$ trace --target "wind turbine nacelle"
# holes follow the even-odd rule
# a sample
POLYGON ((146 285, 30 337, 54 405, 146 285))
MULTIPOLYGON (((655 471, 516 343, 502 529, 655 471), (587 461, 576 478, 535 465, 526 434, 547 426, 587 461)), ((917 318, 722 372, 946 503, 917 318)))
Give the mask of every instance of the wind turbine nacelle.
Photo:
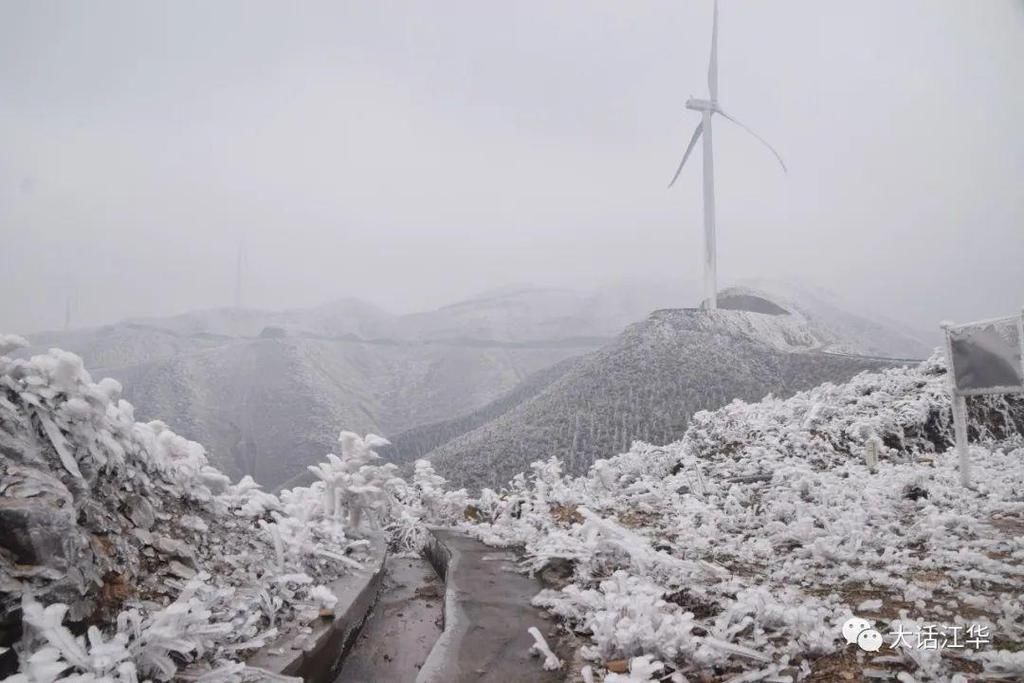
POLYGON ((686 101, 686 108, 689 109, 703 112, 704 111, 716 111, 717 107, 716 103, 710 100, 706 100, 691 98, 686 101))

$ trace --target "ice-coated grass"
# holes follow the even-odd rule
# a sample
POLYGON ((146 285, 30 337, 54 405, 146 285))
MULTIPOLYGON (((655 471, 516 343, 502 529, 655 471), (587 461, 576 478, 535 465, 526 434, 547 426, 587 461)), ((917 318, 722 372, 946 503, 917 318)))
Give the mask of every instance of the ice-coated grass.
MULTIPOLYGON (((200 678, 204 681, 273 680, 273 675, 246 667, 243 657, 279 636, 302 638, 307 624, 338 601, 326 584, 362 566, 369 543, 363 538, 371 527, 388 523, 400 479, 392 482, 394 466, 376 464, 373 449, 386 441, 342 432, 341 452, 313 469, 322 481, 275 496, 262 491, 250 476, 235 483, 209 464, 203 447, 176 434, 161 422, 138 423, 114 379, 94 383, 77 355, 58 350, 23 360, 0 355, 0 489, 5 501, 3 524, 21 524, 0 554, 0 614, 5 622, 21 618, 23 634, 13 646, 21 666, 12 683, 162 680, 200 678), (89 625, 85 635, 72 635, 71 625, 89 625)), ((0 346, 5 352, 24 344, 23 340, 2 335, 0 346)))
MULTIPOLYGON (((0 491, 19 511, 59 531, 59 542, 33 538, 51 555, 16 549, 33 560, 27 564, 0 553, 4 616, 22 613, 24 635, 14 646, 22 666, 15 681, 126 681, 200 677, 205 681, 269 680, 271 675, 245 667, 244 655, 282 633, 303 636, 303 626, 336 600, 325 584, 361 565, 367 544, 363 537, 373 525, 384 526, 399 550, 419 551, 427 523, 462 524, 487 543, 524 547, 524 569, 539 572, 552 585, 535 598, 581 638, 587 676, 606 681, 692 680, 797 681, 827 672, 879 674, 921 681, 965 680, 966 674, 1015 680, 1024 677, 1024 612, 1017 588, 1024 582, 1024 456, 1021 402, 991 398, 973 402, 975 490, 961 488, 949 446, 949 405, 942 362, 934 358, 915 368, 865 373, 842 385, 823 385, 788 399, 734 404, 695 415, 682 440, 662 447, 636 443, 629 452, 596 463, 584 477, 566 477, 558 459, 536 462, 500 492, 485 489, 473 500, 462 490, 449 492, 428 461, 419 462, 409 484, 375 457, 381 438, 342 432, 341 453, 310 469, 320 481, 273 496, 247 477, 235 484, 208 463, 203 447, 176 435, 161 422, 138 423, 114 380, 94 383, 77 356, 56 350, 24 361, 0 356, 0 491), (897 626, 981 624, 993 640, 978 650, 888 649, 869 656, 842 641, 841 625, 852 613, 870 620, 885 634, 897 626), (627 673, 609 673, 603 665, 627 659, 627 673), (69 623, 90 624, 83 636, 69 631, 69 623)), ((5 350, 21 346, 23 340, 2 337, 5 350)))
POLYGON ((525 548, 524 568, 546 575, 560 566, 564 584, 543 591, 535 600, 586 641, 582 656, 595 666, 627 657, 637 663, 629 675, 609 674, 606 680, 804 680, 845 652, 850 672, 881 671, 918 680, 948 681, 976 673, 1018 681, 1024 674, 1024 611, 1019 600, 1024 572, 1024 452, 1020 437, 1011 435, 1020 419, 1020 404, 998 398, 979 401, 972 407, 983 443, 972 449, 978 487, 973 491, 959 485, 955 454, 947 451, 949 403, 941 360, 934 358, 917 367, 862 374, 843 386, 825 385, 784 400, 730 404, 714 412, 697 413, 683 440, 661 448, 637 442, 630 452, 596 463, 585 477, 564 477, 557 459, 534 464, 532 475, 519 477, 502 493, 485 491, 479 504, 484 520, 470 529, 485 542, 525 548), (906 626, 979 624, 989 629, 993 641, 978 648, 931 650, 887 646, 898 621, 906 626), (871 620, 887 639, 878 654, 862 653, 842 639, 841 624, 853 614, 871 620), (876 450, 879 461, 873 473, 863 458, 867 447, 876 450))

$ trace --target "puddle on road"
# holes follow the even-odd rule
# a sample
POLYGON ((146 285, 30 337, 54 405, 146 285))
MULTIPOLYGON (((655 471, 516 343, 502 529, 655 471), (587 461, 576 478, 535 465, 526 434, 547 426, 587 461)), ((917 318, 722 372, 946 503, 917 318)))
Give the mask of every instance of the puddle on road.
POLYGON ((335 683, 351 683, 412 682, 441 632, 444 586, 428 562, 422 559, 392 557, 387 560, 385 576, 378 600, 345 662, 335 683))

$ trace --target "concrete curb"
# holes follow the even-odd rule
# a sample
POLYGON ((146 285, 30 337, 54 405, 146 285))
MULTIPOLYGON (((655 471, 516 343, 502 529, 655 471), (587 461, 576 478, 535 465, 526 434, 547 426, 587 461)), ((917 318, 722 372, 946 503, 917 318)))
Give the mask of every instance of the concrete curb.
POLYGON ((539 582, 518 572, 515 557, 510 551, 489 547, 453 529, 431 529, 431 538, 423 553, 445 583, 443 629, 416 678, 416 683, 505 683, 528 680, 539 683, 550 683, 564 681, 564 671, 543 671, 540 659, 530 656, 529 651, 533 641, 527 630, 531 626, 538 626, 543 633, 551 628, 550 617, 529 603, 541 588, 539 582))
POLYGON ((344 659, 376 601, 383 577, 387 552, 387 539, 383 534, 371 538, 371 561, 364 572, 348 575, 331 584, 330 588, 338 598, 334 619, 321 618, 308 625, 314 630, 306 639, 307 645, 304 650, 293 646, 295 633, 286 634, 257 651, 246 663, 274 674, 299 677, 307 683, 332 683, 337 677, 344 659))
POLYGON ((457 633, 456 624, 466 619, 460 619, 460 612, 456 595, 457 590, 449 580, 460 557, 457 553, 453 561, 452 551, 439 537, 437 530, 431 529, 428 543, 422 553, 445 585, 442 614, 442 632, 436 641, 416 678, 414 683, 426 683, 453 680, 446 661, 453 649, 453 645, 460 639, 461 633, 457 633))

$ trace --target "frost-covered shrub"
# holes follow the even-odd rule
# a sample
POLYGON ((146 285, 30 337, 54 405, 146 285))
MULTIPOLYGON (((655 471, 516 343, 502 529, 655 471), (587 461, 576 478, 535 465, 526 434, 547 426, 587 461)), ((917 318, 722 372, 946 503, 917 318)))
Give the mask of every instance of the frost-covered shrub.
MULTIPOLYGON (((664 664, 647 655, 631 658, 629 664, 629 671, 625 674, 611 673, 603 679, 605 683, 648 683, 654 681, 660 681, 664 679, 664 664)), ((674 675, 667 680, 674 682, 686 680, 680 676, 674 675)))
POLYGON ((372 448, 388 445, 388 441, 372 433, 363 438, 352 432, 344 431, 339 435, 342 455, 327 454, 328 462, 307 468, 322 481, 322 498, 321 509, 324 516, 337 521, 347 515, 347 526, 351 532, 358 530, 367 513, 381 514, 388 504, 387 486, 396 478, 397 467, 392 464, 378 465, 372 464, 381 458, 372 448))
MULTIPOLYGON (((943 356, 937 354, 914 368, 895 368, 873 373, 862 373, 843 385, 827 383, 784 400, 769 397, 756 405, 735 401, 714 412, 702 411, 694 415, 682 441, 686 449, 696 457, 711 458, 721 455, 755 457, 757 449, 774 448, 806 458, 823 466, 850 456, 862 457, 866 444, 880 438, 879 457, 911 459, 923 454, 942 452, 953 443, 951 406, 943 356)), ((1024 430, 1024 398, 1010 395, 971 398, 970 403, 972 440, 995 443, 1010 438, 1019 439, 1024 430)))
MULTIPOLYGON (((963 489, 949 445, 949 401, 941 359, 935 358, 916 367, 860 375, 844 385, 825 385, 785 400, 770 398, 754 404, 735 402, 713 412, 698 413, 682 441, 662 447, 638 443, 627 453, 596 462, 585 477, 562 477, 557 461, 538 462, 499 493, 486 490, 474 504, 481 512, 471 532, 490 544, 524 546, 524 566, 552 584, 534 599, 589 642, 581 655, 597 664, 627 658, 638 665, 626 674, 609 674, 605 680, 694 680, 705 674, 740 680, 802 680, 811 675, 818 657, 842 649, 841 624, 853 613, 884 608, 923 623, 961 624, 980 621, 1000 630, 1014 648, 1024 641, 1024 619, 1010 587, 1024 580, 1024 545, 992 520, 1020 520, 1024 458, 1020 437, 1021 403, 1012 398, 972 401, 973 455, 978 491, 963 489), (870 442, 879 452, 878 463, 865 463, 863 449, 870 442)), ((915 680, 951 681, 957 664, 931 653, 896 650, 885 653, 899 670, 914 672, 915 680)), ((1006 676, 1022 667, 1015 651, 991 647, 970 656, 990 676, 1006 676)))
POLYGON ((465 521, 469 497, 465 489, 446 491, 446 480, 437 474, 429 461, 420 459, 414 463, 412 482, 396 481, 391 488, 396 504, 391 509, 391 516, 387 527, 393 547, 404 552, 420 552, 429 540, 428 527, 456 525, 465 521))
MULTIPOLYGON (((0 634, 22 633, 21 640, 0 643, 18 654, 16 681, 171 680, 184 668, 208 681, 268 680, 269 674, 248 670, 241 660, 274 636, 290 637, 338 600, 326 585, 362 564, 369 548, 364 521, 379 514, 391 467, 371 464, 376 438, 343 441, 340 475, 335 481, 337 506, 328 514, 324 482, 271 496, 248 476, 235 483, 208 463, 203 447, 174 433, 163 422, 136 423, 132 406, 121 398, 121 384, 109 378, 95 383, 77 356, 57 349, 25 360, 0 356, 0 525, 5 530, 0 549, 0 634), (88 626, 83 637, 71 637, 70 624, 88 626)), ((0 335, 3 352, 25 345, 23 340, 0 335)), ((319 468, 334 475, 339 462, 328 460, 319 468)))
POLYGON ((56 680, 95 681, 115 681, 121 683, 135 683, 140 680, 170 681, 175 677, 181 662, 206 656, 210 663, 205 674, 209 680, 266 680, 271 674, 245 666, 234 660, 231 653, 263 646, 277 635, 277 629, 272 627, 245 641, 227 644, 229 634, 243 624, 223 618, 234 611, 230 602, 232 592, 212 588, 205 583, 209 576, 201 574, 187 584, 174 602, 164 608, 146 613, 138 609, 124 610, 117 618, 115 632, 107 639, 97 626, 90 626, 85 636, 74 636, 63 623, 68 605, 57 603, 44 607, 27 594, 23 598, 22 608, 26 632, 21 645, 28 650, 21 673, 6 679, 12 683, 49 683, 56 680))
MULTIPOLYGON (((217 487, 223 491, 219 496, 219 501, 224 504, 231 513, 239 517, 253 519, 266 517, 271 511, 281 511, 281 503, 277 496, 264 492, 259 484, 249 475, 245 475, 236 484, 231 484, 229 479, 225 484, 217 479, 217 487)), ((207 474, 207 478, 211 478, 213 474, 207 474)))
POLYGON ((412 486, 422 506, 427 520, 436 524, 444 524, 457 523, 463 521, 469 497, 465 489, 461 489, 450 491, 446 490, 447 481, 438 475, 429 461, 421 459, 415 462, 412 486))

